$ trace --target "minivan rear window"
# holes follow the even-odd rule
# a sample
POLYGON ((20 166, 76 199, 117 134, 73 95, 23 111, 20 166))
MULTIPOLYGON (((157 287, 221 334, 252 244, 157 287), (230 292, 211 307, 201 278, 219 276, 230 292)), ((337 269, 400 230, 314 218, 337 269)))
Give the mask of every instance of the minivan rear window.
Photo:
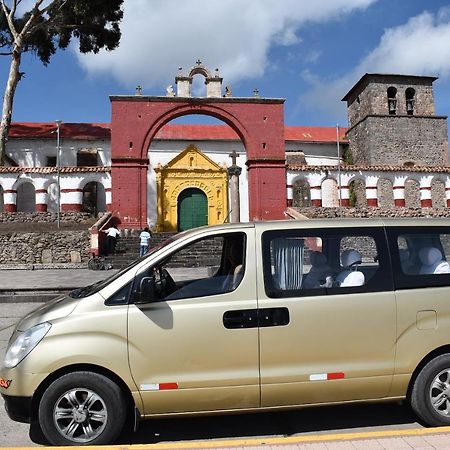
POLYGON ((415 228, 407 227, 409 228, 394 228, 389 230, 393 262, 395 269, 395 279, 396 287, 401 289, 440 286, 446 286, 450 285, 450 228, 425 227, 415 228))

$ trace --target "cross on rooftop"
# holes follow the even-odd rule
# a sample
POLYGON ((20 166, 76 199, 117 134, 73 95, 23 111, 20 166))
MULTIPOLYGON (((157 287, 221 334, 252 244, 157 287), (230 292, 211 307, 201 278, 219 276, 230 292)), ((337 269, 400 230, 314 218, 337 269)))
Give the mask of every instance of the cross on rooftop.
POLYGON ((202 62, 199 58, 196 62, 197 65, 201 65, 202 63, 202 62))

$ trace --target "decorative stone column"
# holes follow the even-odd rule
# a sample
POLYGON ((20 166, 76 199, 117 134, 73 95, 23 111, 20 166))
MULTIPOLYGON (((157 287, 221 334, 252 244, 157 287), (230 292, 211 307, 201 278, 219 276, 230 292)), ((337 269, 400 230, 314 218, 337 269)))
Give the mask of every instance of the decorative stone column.
POLYGON ((378 196, 377 185, 379 178, 378 176, 367 176, 365 182, 366 180, 366 194, 367 206, 370 207, 378 207, 378 196))
POLYGON ((293 205, 293 185, 291 184, 287 184, 286 187, 287 202, 286 203, 287 207, 292 207, 293 205))
POLYGON ((311 202, 311 206, 317 207, 321 207, 322 205, 322 190, 321 185, 316 185, 312 186, 311 184, 310 188, 311 202))
POLYGON ((450 178, 448 175, 445 182, 445 189, 446 203, 447 207, 450 207, 450 178))
POLYGON ((239 181, 239 177, 242 171, 240 167, 234 164, 228 168, 228 174, 230 181, 230 223, 236 223, 240 222, 240 204, 239 181))
POLYGON ((324 178, 324 173, 311 173, 306 177, 310 187, 311 206, 316 207, 322 207, 322 189, 321 185, 324 178))
POLYGON ((4 211, 7 212, 16 212, 17 210, 17 203, 16 205, 17 197, 17 190, 13 189, 5 189, 4 192, 4 211))
POLYGON ((393 183, 393 191, 394 205, 397 207, 404 207, 406 206, 405 195, 405 190, 406 176, 398 177, 396 176, 393 183))
POLYGON ((428 207, 432 207, 431 187, 431 183, 433 178, 432 176, 423 176, 420 180, 420 203, 422 208, 428 207))
POLYGON ((47 212, 48 202, 47 198, 47 194, 48 194, 46 189, 37 189, 35 190, 36 198, 36 211, 39 212, 47 212))
POLYGON ((69 211, 82 212, 82 207, 83 189, 61 189, 61 211, 66 212, 64 211, 69 211))
POLYGON ((105 188, 105 199, 106 203, 107 211, 112 211, 112 188, 105 188))

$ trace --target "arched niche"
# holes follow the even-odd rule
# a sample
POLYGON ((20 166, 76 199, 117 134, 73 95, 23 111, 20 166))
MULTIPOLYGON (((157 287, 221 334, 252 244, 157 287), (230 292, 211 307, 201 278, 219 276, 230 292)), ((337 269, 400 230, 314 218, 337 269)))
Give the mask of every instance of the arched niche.
POLYGON ((293 185, 293 206, 298 208, 311 207, 311 192, 309 183, 304 179, 300 179, 295 181, 293 185))
POLYGON ((36 196, 35 189, 34 185, 30 182, 24 182, 19 185, 17 189, 17 195, 16 200, 17 212, 36 212, 36 196))

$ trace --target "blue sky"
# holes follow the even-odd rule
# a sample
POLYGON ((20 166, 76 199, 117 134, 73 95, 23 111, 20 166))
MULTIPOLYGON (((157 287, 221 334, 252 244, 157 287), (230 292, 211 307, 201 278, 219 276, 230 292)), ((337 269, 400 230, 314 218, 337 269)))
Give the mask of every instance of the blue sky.
MULTIPOLYGON (((199 57, 210 70, 219 69, 225 85, 230 85, 234 96, 251 96, 254 88, 258 88, 263 97, 286 98, 285 121, 287 125, 347 126, 346 108, 341 99, 358 79, 366 72, 439 76, 434 85, 437 115, 450 114, 450 3, 440 0, 186 0, 125 0, 121 45, 116 51, 97 55, 80 55, 75 45, 63 52, 57 53, 46 68, 35 56, 28 55, 23 58, 22 71, 26 73, 17 90, 13 113, 13 121, 43 122, 58 119, 68 122, 110 122, 110 104, 108 96, 134 94, 135 85, 142 85, 144 95, 165 95, 168 84, 173 84, 179 65, 187 72, 199 57)), ((10 60, 3 55, 0 60, 0 85, 4 88, 10 60)), ((34 1, 24 0, 24 6, 34 1)))

